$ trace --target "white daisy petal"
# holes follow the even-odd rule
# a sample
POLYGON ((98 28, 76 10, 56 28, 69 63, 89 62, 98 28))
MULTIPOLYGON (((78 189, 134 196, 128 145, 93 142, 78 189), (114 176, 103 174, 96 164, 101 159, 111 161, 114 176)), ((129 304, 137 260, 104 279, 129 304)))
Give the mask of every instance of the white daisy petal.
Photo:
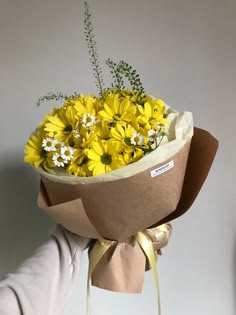
POLYGON ((158 140, 159 136, 159 132, 156 130, 152 129, 148 131, 148 138, 150 142, 155 142, 157 138, 158 140))
POLYGON ((59 153, 55 153, 52 158, 53 161, 55 166, 58 167, 64 167, 67 162, 67 161, 64 160, 59 153))
POLYGON ((68 161, 72 159, 74 154, 74 149, 71 147, 67 146, 63 146, 60 151, 61 154, 60 154, 64 161, 68 161))
POLYGON ((96 117, 93 115, 89 113, 85 114, 83 114, 82 119, 82 124, 84 127, 91 128, 95 123, 96 125, 96 117))
POLYGON ((56 151, 55 144, 55 140, 53 138, 47 137, 48 138, 44 138, 42 142, 42 147, 43 147, 45 151, 49 152, 52 151, 56 151))
POLYGON ((144 143, 144 138, 142 134, 137 132, 135 132, 132 136, 130 140, 131 144, 136 145, 143 145, 144 143))

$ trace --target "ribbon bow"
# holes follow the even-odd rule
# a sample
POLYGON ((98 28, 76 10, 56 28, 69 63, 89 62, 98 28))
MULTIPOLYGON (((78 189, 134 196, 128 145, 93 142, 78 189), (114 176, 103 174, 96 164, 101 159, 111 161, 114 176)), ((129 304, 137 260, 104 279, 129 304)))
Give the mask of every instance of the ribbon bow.
MULTIPOLYGON (((156 265, 156 255, 155 250, 159 254, 161 254, 161 248, 167 245, 169 239, 171 234, 172 228, 170 224, 164 224, 159 226, 139 232, 133 237, 133 240, 138 242, 139 245, 143 252, 146 257, 148 264, 148 269, 151 269, 153 274, 155 284, 157 292, 158 314, 161 315, 161 311, 160 292, 158 276, 156 265)), ((90 315, 90 281, 92 277, 93 273, 95 269, 98 265, 102 258, 109 250, 113 246, 119 244, 119 241, 114 241, 103 239, 96 241, 89 254, 89 266, 87 282, 87 315, 90 315)))

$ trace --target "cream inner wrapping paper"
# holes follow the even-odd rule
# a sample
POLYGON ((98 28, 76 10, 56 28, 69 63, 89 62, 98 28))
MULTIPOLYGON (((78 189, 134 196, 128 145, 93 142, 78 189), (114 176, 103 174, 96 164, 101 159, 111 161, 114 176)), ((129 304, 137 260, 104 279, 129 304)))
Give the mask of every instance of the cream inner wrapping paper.
POLYGON ((161 163, 165 161, 173 156, 180 151, 187 142, 192 138, 193 134, 193 120, 192 113, 187 111, 183 112, 177 112, 169 108, 168 110, 169 114, 167 116, 170 122, 170 126, 169 131, 167 137, 157 149, 150 153, 144 156, 143 158, 136 162, 108 173, 96 176, 86 177, 80 177, 69 175, 59 172, 55 174, 50 174, 45 171, 41 168, 36 169, 38 172, 49 180, 60 183, 73 184, 84 184, 113 181, 131 176, 136 174, 146 169, 161 163))

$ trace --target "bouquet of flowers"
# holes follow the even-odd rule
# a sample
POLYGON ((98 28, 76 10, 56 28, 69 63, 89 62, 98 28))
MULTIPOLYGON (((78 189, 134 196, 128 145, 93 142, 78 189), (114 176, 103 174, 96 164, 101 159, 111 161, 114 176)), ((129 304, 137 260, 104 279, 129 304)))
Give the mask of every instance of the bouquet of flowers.
POLYGON ((155 271, 155 260, 160 251, 168 242, 171 232, 171 226, 168 222, 181 215, 188 210, 201 188, 213 161, 217 148, 217 140, 205 131, 194 127, 191 112, 180 113, 166 105, 163 100, 151 96, 145 92, 138 74, 124 61, 116 63, 109 58, 106 62, 114 79, 111 88, 103 88, 103 81, 96 48, 96 44, 88 6, 85 1, 85 32, 94 74, 99 92, 98 96, 78 94, 68 96, 61 93, 52 93, 40 98, 39 103, 45 100, 64 99, 62 106, 52 110, 38 126, 28 140, 25 150, 25 162, 30 163, 41 175, 41 186, 38 198, 38 205, 64 227, 77 234, 97 240, 92 244, 89 252, 90 256, 89 278, 95 286, 115 291, 128 292, 141 292, 145 270, 152 268, 157 285, 157 275, 155 271), (125 77, 131 85, 130 89, 126 88, 124 82, 125 77))
POLYGON ((101 97, 97 97, 93 95, 80 95, 75 98, 68 98, 61 108, 54 109, 38 127, 36 133, 32 135, 26 148, 26 154, 25 161, 30 163, 36 168, 40 166, 50 173, 54 173, 62 169, 65 173, 76 176, 84 177, 95 176, 110 172, 119 168, 136 162, 146 154, 155 150, 163 141, 166 136, 170 121, 165 113, 166 109, 164 102, 160 99, 153 99, 146 94, 138 95, 136 91, 123 91, 109 91, 101 97))

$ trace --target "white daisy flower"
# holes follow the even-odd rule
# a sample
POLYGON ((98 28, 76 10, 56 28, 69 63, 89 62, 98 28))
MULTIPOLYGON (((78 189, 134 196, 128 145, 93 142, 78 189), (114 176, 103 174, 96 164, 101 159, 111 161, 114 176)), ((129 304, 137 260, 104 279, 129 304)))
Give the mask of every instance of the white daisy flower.
POLYGON ((143 145, 144 143, 144 138, 142 134, 137 132, 135 132, 132 136, 130 140, 131 144, 136 145, 143 145))
POLYGON ((85 114, 83 114, 82 119, 82 125, 85 127, 89 128, 93 126, 95 123, 96 125, 96 117, 93 115, 89 113, 85 114))
POLYGON ((67 161, 65 161, 59 153, 55 153, 52 158, 53 161, 55 166, 58 167, 64 167, 65 165, 66 163, 67 165, 67 161))
POLYGON ((72 159, 74 154, 74 151, 72 147, 67 146, 63 146, 60 151, 61 155, 61 157, 62 157, 64 161, 68 161, 72 159))
POLYGON ((150 142, 155 142, 159 137, 159 132, 157 130, 151 129, 152 130, 148 130, 148 138, 150 142))
POLYGON ((45 151, 49 152, 52 151, 56 151, 55 142, 55 140, 49 137, 48 137, 44 139, 43 139, 42 143, 42 147, 43 147, 45 151))

